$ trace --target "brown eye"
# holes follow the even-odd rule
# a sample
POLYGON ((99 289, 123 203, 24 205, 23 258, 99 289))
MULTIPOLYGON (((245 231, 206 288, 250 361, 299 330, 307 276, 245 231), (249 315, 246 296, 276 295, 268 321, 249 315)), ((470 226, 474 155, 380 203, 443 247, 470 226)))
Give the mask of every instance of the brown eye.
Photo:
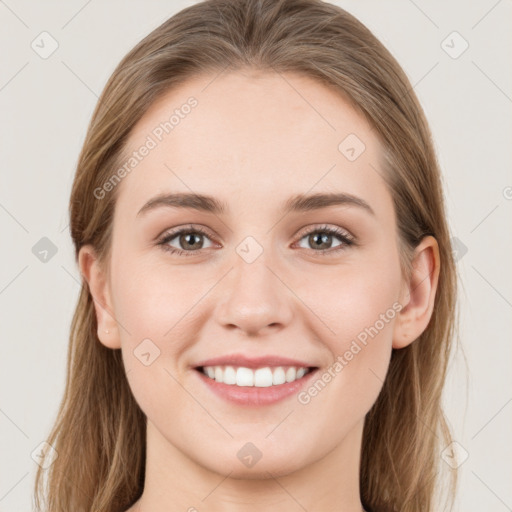
POLYGON ((179 242, 182 248, 187 249, 201 249, 203 245, 202 234, 197 234, 192 232, 192 233, 179 234, 179 242))
POLYGON ((307 249, 311 249, 315 252, 320 254, 333 253, 346 248, 354 244, 355 243, 353 237, 346 232, 338 228, 334 228, 327 226, 314 229, 304 234, 300 240, 299 245, 302 240, 306 240, 306 244, 310 247, 299 246, 307 249), (339 243, 332 245, 337 237, 339 243))
POLYGON ((165 234, 163 238, 158 243, 163 249, 175 254, 186 255, 192 255, 198 252, 202 249, 213 246, 210 241, 210 246, 204 246, 205 239, 210 240, 206 232, 198 228, 191 228, 189 227, 165 234), (175 245, 171 245, 171 242, 178 245, 177 248, 175 245))
POLYGON ((311 247, 323 250, 331 248, 333 241, 333 235, 325 233, 316 232, 316 233, 308 235, 308 242, 311 247))

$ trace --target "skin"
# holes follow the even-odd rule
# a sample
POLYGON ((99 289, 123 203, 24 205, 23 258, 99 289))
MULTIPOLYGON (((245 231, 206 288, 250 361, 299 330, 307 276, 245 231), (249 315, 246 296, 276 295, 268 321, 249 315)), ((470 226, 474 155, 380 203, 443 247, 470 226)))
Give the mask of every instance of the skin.
MULTIPOLYGON (((147 418, 147 455, 145 489, 141 498, 129 511, 295 511, 363 511, 359 495, 359 466, 364 418, 380 393, 393 349, 404 348, 425 330, 432 313, 439 272, 439 250, 435 239, 427 236, 416 249, 411 279, 401 276, 395 215, 391 196, 380 174, 380 143, 367 122, 336 92, 303 75, 239 71, 228 74, 197 77, 170 91, 154 103, 130 134, 128 151, 138 149, 151 131, 193 95, 199 103, 118 186, 109 269, 102 268, 91 246, 81 248, 78 264, 95 300, 99 339, 107 348, 121 349, 131 390, 147 418), (247 407, 232 404, 212 394, 191 367, 200 360, 236 352, 254 356, 273 354, 309 361, 323 372, 348 350, 352 341, 397 302, 403 307, 308 404, 300 404, 295 395, 271 406, 247 407), (227 203, 230 212, 220 215, 187 209, 162 207, 138 216, 137 212, 151 198, 163 192, 191 192, 211 195, 227 203), (295 193, 336 192, 352 193, 368 202, 376 215, 354 206, 332 206, 314 211, 282 214, 282 204, 295 193), (186 256, 169 254, 156 244, 160 235, 193 222, 210 231, 186 256), (343 229, 357 239, 357 244, 322 256, 304 232, 326 225, 343 229), (364 152, 352 163, 337 149, 341 141, 351 132, 366 144, 364 152), (161 350, 158 358, 147 367, 133 354, 137 346, 147 337, 161 350), (263 253, 249 265, 235 249, 249 235, 261 245, 263 253), (249 441, 256 446, 263 456, 251 469, 242 464, 236 453, 249 441)), ((344 243, 333 234, 330 252, 344 243)), ((168 245, 184 250, 178 235, 168 245)))

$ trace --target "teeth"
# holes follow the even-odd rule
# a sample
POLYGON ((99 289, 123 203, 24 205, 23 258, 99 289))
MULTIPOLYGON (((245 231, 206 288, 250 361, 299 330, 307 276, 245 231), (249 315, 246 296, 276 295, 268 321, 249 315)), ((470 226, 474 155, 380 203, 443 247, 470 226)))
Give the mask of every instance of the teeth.
POLYGON ((268 387, 273 385, 273 377, 271 369, 267 367, 268 368, 264 368, 258 369, 254 372, 254 387, 268 387))
MULTIPOLYGON (((236 386, 254 386, 254 372, 247 368, 239 367, 236 372, 236 386)), ((223 382, 222 375, 222 368, 217 367, 220 371, 220 378, 215 380, 219 382, 223 382)))
POLYGON ((208 367, 203 367, 203 373, 215 381, 230 385, 235 385, 241 387, 267 387, 292 382, 301 378, 310 371, 304 367, 269 367, 259 368, 255 370, 244 367, 222 366, 210 366, 208 367))
POLYGON ((273 385, 277 385, 284 384, 286 381, 285 371, 282 367, 278 367, 274 369, 272 379, 272 383, 273 385))
POLYGON ((286 371, 286 382, 291 382, 295 380, 296 378, 296 369, 293 367, 289 367, 286 371))
POLYGON ((220 377, 218 379, 216 376, 216 380, 223 382, 226 384, 235 385, 237 382, 237 373, 236 371, 233 367, 229 366, 224 369, 224 374, 220 373, 220 377))
POLYGON ((296 373, 296 379, 298 379, 302 378, 305 374, 307 370, 308 369, 303 368, 299 368, 296 373))

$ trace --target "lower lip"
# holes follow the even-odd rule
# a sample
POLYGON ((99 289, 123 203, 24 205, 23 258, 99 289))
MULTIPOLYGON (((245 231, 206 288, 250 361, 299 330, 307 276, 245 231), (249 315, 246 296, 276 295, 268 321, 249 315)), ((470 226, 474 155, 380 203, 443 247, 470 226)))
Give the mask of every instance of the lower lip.
POLYGON ((266 387, 243 387, 221 383, 208 377, 201 370, 193 370, 198 374, 200 378, 209 388, 214 393, 224 399, 239 405, 244 405, 257 406, 274 404, 286 398, 299 392, 311 379, 318 369, 314 369, 308 373, 302 378, 292 382, 279 385, 274 385, 266 387))

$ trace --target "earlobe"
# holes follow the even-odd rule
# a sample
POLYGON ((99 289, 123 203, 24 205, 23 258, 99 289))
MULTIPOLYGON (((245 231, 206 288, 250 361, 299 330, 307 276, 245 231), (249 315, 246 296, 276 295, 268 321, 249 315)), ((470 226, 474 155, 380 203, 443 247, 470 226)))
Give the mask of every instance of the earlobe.
POLYGON ((94 249, 91 245, 85 245, 80 249, 78 257, 78 262, 81 274, 87 283, 90 293, 93 299, 97 321, 98 330, 97 334, 98 338, 102 344, 109 348, 116 349, 121 347, 118 327, 114 317, 110 291, 107 275, 100 263, 94 249))
POLYGON ((435 296, 437 290, 440 268, 439 248, 436 239, 431 236, 425 236, 415 250, 410 280, 405 287, 400 302, 403 306, 396 320, 393 338, 393 348, 398 349, 407 346, 420 336, 429 324, 433 311, 435 296))

